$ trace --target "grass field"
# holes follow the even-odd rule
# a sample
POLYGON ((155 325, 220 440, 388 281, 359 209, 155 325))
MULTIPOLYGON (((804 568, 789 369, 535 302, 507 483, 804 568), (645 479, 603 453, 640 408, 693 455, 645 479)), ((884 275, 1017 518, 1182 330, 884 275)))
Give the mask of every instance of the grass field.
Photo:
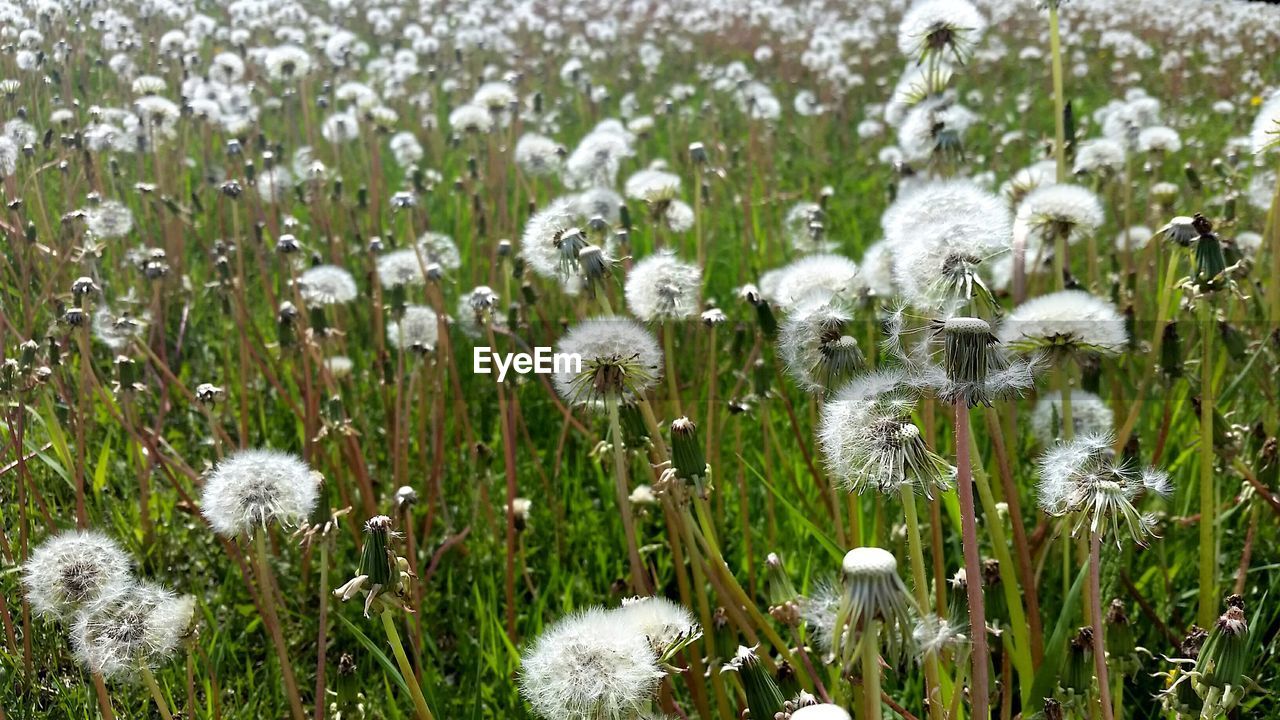
POLYGON ((550 3, 363 0, 126 0, 103 3, 0 2, 0 334, 0 718, 544 718, 548 720, 929 718, 1280 718, 1276 591, 1280 590, 1280 148, 1280 6, 1223 0, 932 0, 550 3), (507 354, 573 354, 582 364, 538 373, 507 354))

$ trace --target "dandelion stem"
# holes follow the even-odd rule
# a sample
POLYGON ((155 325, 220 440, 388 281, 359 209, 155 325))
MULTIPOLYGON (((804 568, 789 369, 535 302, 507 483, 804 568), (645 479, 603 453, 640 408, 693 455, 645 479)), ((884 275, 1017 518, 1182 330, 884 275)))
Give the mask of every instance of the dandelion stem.
POLYGON ((164 695, 153 674, 149 668, 141 667, 141 674, 144 682, 163 720, 173 720, 172 714, 168 706, 168 702, 164 695))
POLYGON ((1088 579, 1091 610, 1093 653, 1098 686, 1099 698, 1103 720, 1112 720, 1113 714, 1103 632, 1103 618, 1101 608, 1100 565, 1100 554, 1101 538, 1099 532, 1093 531, 1090 535, 1090 550, 1088 579))
POLYGON ((265 621, 281 667, 282 678, 294 720, 305 720, 306 715, 303 709, 293 669, 289 659, 287 645, 284 638, 275 602, 274 580, 268 560, 265 529, 260 529, 254 533, 258 567, 259 594, 262 601, 262 608, 266 616, 265 621))
MULTIPOLYGON (((915 495, 908 489, 904 488, 901 492, 907 535, 914 594, 920 613, 926 613, 930 607, 929 585, 926 573, 915 495)), ((927 706, 931 720, 943 720, 943 707, 942 692, 939 676, 938 657, 930 652, 924 658, 924 666, 927 706)))
POLYGON ((103 720, 115 720, 110 697, 105 685, 104 679, 100 673, 91 673, 91 677, 97 699, 98 704, 103 720))
POLYGON ((957 482, 962 530, 962 548, 967 579, 966 583, 973 648, 972 653, 971 716, 976 720, 989 719, 988 674, 989 655, 982 584, 980 549, 978 543, 977 522, 974 498, 970 440, 969 405, 962 399, 955 403, 957 470, 957 482))
POLYGON ((1060 0, 1049 0, 1048 4, 1050 39, 1051 66, 1055 120, 1055 144, 1054 149, 1057 172, 1057 182, 1066 183, 1068 174, 1065 151, 1066 140, 1065 133, 1065 98, 1063 65, 1058 5, 1060 0))
POLYGON ((1215 491, 1213 479, 1214 443, 1213 434, 1213 336, 1215 332, 1213 312, 1207 298, 1202 298, 1198 305, 1202 349, 1200 391, 1200 428, 1199 503, 1200 507, 1199 530, 1199 603, 1197 621, 1202 627, 1212 627, 1217 611, 1216 593, 1217 561, 1215 523, 1216 516, 1215 491))
POLYGON ((863 686, 863 693, 866 704, 867 720, 878 720, 882 717, 881 710, 880 674, 878 644, 878 634, 879 622, 872 619, 864 629, 864 636, 861 642, 861 666, 863 686))
POLYGON ((633 591, 647 594, 647 585, 644 567, 639 555, 636 533, 629 500, 630 492, 627 479, 626 451, 623 441, 618 405, 618 398, 612 394, 605 398, 609 421, 610 441, 613 449, 616 496, 628 550, 631 577, 630 584, 633 591))
POLYGON ((673 344, 673 327, 669 323, 662 327, 662 337, 664 348, 664 358, 666 366, 666 376, 671 402, 676 418, 684 414, 681 404, 679 392, 679 383, 676 371, 676 361, 673 344))
POLYGON ((396 628, 394 610, 388 609, 381 613, 382 624, 391 646, 402 676, 408 687, 414 703, 418 720, 434 720, 433 716, 424 697, 415 673, 408 659, 396 628))

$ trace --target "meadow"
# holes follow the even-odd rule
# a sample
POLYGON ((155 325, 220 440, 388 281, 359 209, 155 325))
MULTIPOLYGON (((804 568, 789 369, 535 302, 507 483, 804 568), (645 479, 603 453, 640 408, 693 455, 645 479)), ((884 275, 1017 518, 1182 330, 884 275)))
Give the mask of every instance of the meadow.
POLYGON ((710 720, 1280 718, 1280 552, 1280 5, 1232 0, 571 0, 566 3, 439 0, 0 0, 0 718, 710 720))

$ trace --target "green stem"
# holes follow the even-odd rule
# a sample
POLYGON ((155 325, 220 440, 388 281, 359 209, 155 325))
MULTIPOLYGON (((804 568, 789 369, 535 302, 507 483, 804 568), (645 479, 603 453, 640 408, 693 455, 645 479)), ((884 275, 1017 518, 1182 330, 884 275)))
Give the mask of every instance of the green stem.
MULTIPOLYGON (((915 495, 905 488, 901 494, 904 511, 904 520, 906 525, 914 594, 920 612, 925 613, 930 609, 929 586, 926 572, 915 495)), ((927 653, 924 658, 924 667, 927 704, 930 720, 942 720, 944 704, 939 676, 938 657, 933 653, 927 653)))
MULTIPOLYGON (((1022 602, 1022 593, 1004 529, 986 471, 980 463, 975 463, 973 469, 974 482, 987 520, 984 524, 990 536, 993 551, 998 562, 1002 588, 1008 609, 1013 650, 1012 659, 1018 674, 1022 700, 1025 705, 1030 699, 1034 672, 1030 649, 1029 630, 1022 602)), ((974 457, 980 457, 976 441, 970 432, 971 445, 974 457)))
POLYGON ((141 667, 141 674, 145 684, 163 720, 173 720, 172 714, 168 706, 168 701, 164 696, 151 670, 145 667, 141 667))
POLYGON ((385 632, 391 645, 401 673, 408 687, 414 703, 416 712, 419 720, 434 720, 433 716, 423 695, 416 676, 403 647, 396 626, 393 610, 387 609, 382 612, 381 617, 385 632))
POLYGON ((1217 560, 1215 524, 1215 489, 1213 479, 1214 444, 1213 439, 1213 410, 1214 403, 1212 382, 1213 366, 1212 343, 1214 332, 1213 313, 1207 298, 1201 298, 1198 304, 1202 350, 1201 357, 1200 417, 1200 454, 1199 499, 1200 507, 1199 530, 1199 594, 1198 623, 1203 627, 1211 627, 1216 615, 1216 594, 1217 560))
POLYGON ((605 399, 608 414, 610 430, 610 440, 613 447, 614 467, 616 497, 626 539, 630 566, 631 584, 633 591, 647 592, 647 583, 643 564, 639 555, 636 534, 629 499, 630 494, 627 478, 627 464, 618 408, 618 398, 611 395, 605 399))
POLYGON ((1088 575, 1090 611, 1092 626, 1093 653, 1099 693, 1099 701, 1103 720, 1113 720, 1109 678, 1108 673, 1103 632, 1103 618, 1101 608, 1100 563, 1100 551, 1101 539, 1099 533, 1095 531, 1090 533, 1089 568, 1088 575))
POLYGON ((1058 183, 1066 183, 1068 176, 1065 153, 1065 98, 1063 66, 1058 5, 1059 0, 1049 0, 1048 5, 1049 17, 1051 62, 1055 119, 1055 144, 1054 148, 1058 183))
POLYGON ((880 670, 879 664, 878 641, 878 621, 871 620, 864 629, 864 636, 861 640, 861 664, 863 687, 863 693, 866 704, 867 720, 881 720, 881 709, 880 670))
POLYGON ((293 669, 289 659, 288 652, 275 603, 275 584, 268 560, 265 529, 259 529, 255 534, 255 541, 258 564, 259 593, 262 599, 263 610, 266 615, 266 624, 281 667, 282 678, 294 720, 305 720, 306 715, 303 709, 293 669))

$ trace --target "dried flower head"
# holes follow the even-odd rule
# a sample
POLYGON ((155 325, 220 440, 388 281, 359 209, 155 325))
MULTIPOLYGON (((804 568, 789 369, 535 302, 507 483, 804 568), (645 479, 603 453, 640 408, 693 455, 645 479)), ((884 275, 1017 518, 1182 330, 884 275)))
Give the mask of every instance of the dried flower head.
POLYGON ((1114 440, 1110 434, 1090 434, 1059 443, 1042 454, 1038 462, 1040 479, 1037 488, 1039 505, 1049 514, 1059 516, 1078 514, 1073 533, 1088 524, 1090 532, 1113 537, 1119 546, 1121 530, 1127 530, 1134 541, 1141 544, 1154 532, 1155 516, 1140 513, 1134 506, 1141 496, 1148 493, 1164 496, 1172 491, 1167 475, 1152 468, 1136 468, 1128 461, 1116 458, 1112 445, 1114 440))
POLYGON ((808 393, 824 393, 832 391, 864 367, 865 359, 857 342, 851 334, 853 321, 852 314, 843 308, 836 299, 818 295, 800 304, 786 318, 778 338, 779 353, 789 372, 808 393))

